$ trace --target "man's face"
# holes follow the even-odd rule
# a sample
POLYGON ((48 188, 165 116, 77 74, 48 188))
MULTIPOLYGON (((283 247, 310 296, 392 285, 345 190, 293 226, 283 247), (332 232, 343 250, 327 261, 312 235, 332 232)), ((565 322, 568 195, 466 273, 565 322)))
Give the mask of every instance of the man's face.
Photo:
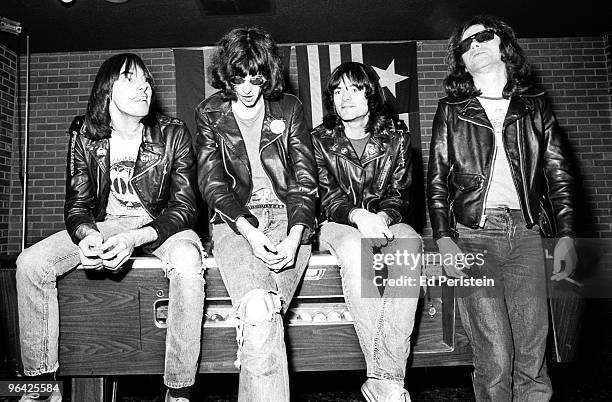
POLYGON ((144 117, 148 114, 151 101, 151 97, 152 89, 143 72, 140 68, 133 66, 131 70, 125 73, 125 64, 121 70, 122 72, 112 86, 111 95, 110 107, 127 116, 134 117, 144 117))
POLYGON ((232 84, 237 97, 237 101, 248 108, 255 106, 263 93, 262 86, 265 82, 265 78, 260 75, 248 75, 244 77, 232 77, 232 84), (239 80, 242 83, 236 84, 239 80))
MULTIPOLYGON (((472 75, 490 67, 496 67, 505 66, 501 59, 500 46, 501 41, 499 37, 495 34, 491 40, 487 41, 479 42, 475 39, 471 39, 471 44, 468 50, 462 54, 462 59, 466 67, 466 70, 472 75)), ((488 30, 482 25, 479 24, 468 27, 463 34, 461 40, 464 40, 480 32, 488 30)))
POLYGON ((360 119, 366 119, 369 113, 367 100, 365 94, 365 88, 360 89, 356 86, 345 76, 333 93, 333 101, 336 112, 341 119, 346 122, 356 121, 360 119))

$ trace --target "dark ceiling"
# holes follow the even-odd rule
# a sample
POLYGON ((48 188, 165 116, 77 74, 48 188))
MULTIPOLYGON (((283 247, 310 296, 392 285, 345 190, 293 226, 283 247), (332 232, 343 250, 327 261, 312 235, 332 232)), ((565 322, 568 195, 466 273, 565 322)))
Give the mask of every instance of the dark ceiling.
MULTIPOLYGON (((270 31, 279 43, 289 43, 447 39, 455 25, 479 13, 496 14, 513 26, 520 37, 600 36, 612 32, 612 1, 608 0, 328 0, 131 0, 123 4, 115 4, 102 0, 75 0, 67 7, 59 0, 0 0, 0 16, 20 22, 30 34, 30 47, 32 52, 53 52, 83 50, 129 49, 160 47, 187 47, 213 44, 229 28, 239 24, 259 25, 270 31), (246 2, 270 2, 273 11, 261 14, 243 14, 258 7, 240 8, 246 2), (225 11, 234 8, 242 15, 210 16, 205 9, 225 4, 225 11)), ((6 33, 0 33, 0 42, 20 53, 25 52, 25 39, 6 33)))

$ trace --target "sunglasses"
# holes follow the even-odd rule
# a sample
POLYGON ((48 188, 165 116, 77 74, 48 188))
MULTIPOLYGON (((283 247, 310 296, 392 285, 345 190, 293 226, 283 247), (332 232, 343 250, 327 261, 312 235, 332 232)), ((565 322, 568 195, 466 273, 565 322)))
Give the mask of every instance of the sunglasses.
MULTIPOLYGON (((260 75, 256 75, 249 78, 249 83, 254 86, 261 86, 267 81, 264 77, 260 75)), ((245 77, 237 76, 235 76, 230 79, 231 84, 236 86, 245 83, 246 81, 245 77)))
POLYGON ((470 50, 473 40, 475 40, 479 43, 483 43, 491 41, 495 35, 495 30, 487 29, 474 34, 468 37, 463 40, 456 46, 459 51, 461 55, 470 50))

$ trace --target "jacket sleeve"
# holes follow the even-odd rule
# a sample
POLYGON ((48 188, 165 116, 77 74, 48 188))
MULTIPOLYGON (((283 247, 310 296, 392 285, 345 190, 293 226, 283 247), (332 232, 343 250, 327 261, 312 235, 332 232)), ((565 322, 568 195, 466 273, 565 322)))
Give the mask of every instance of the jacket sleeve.
POLYGON ((77 244, 85 237, 85 233, 90 229, 98 230, 95 219, 94 212, 95 207, 98 201, 96 198, 93 180, 91 180, 90 173, 86 159, 86 150, 83 145, 82 138, 82 134, 79 134, 81 122, 76 117, 70 128, 70 140, 67 161, 66 186, 66 192, 64 208, 64 218, 66 228, 73 242, 77 244))
POLYGON ((310 241, 315 229, 316 200, 317 190, 317 173, 311 137, 305 122, 302 104, 298 101, 294 105, 291 114, 288 136, 288 147, 289 159, 292 165, 293 179, 289 184, 287 195, 288 219, 288 231, 297 224, 305 226, 302 237, 302 244, 310 241))
POLYGON ((238 234, 236 222, 241 217, 245 217, 254 227, 258 227, 258 220, 250 212, 248 208, 240 203, 237 196, 228 182, 223 160, 221 145, 217 141, 208 118, 205 113, 197 109, 195 115, 197 130, 196 142, 197 158, 197 179, 200 192, 210 208, 214 209, 231 228, 238 234))
MULTIPOLYGON (((391 178, 385 190, 384 195, 378 206, 378 210, 386 213, 391 218, 391 224, 401 223, 404 217, 408 213, 409 203, 405 193, 407 189, 411 186, 412 180, 411 140, 409 134, 402 130, 397 132, 399 134, 397 150, 397 154, 394 160, 393 171, 391 178)), ((384 171, 379 173, 384 175, 384 171)))
POLYGON ((154 241, 145 245, 143 249, 149 253, 157 248, 171 236, 183 230, 194 228, 197 220, 197 212, 195 190, 195 158, 190 134, 185 124, 166 126, 166 130, 175 129, 172 137, 173 157, 169 172, 169 178, 167 182, 169 187, 169 199, 166 207, 159 216, 145 226, 150 226, 157 232, 158 238, 154 241))
POLYGON ((334 175, 330 170, 326 162, 325 153, 319 138, 313 135, 313 144, 318 174, 319 195, 321 200, 321 207, 326 219, 331 221, 354 226, 349 220, 349 213, 356 207, 339 185, 336 180, 334 175))
POLYGON ((451 232, 449 223, 450 212, 448 182, 448 178, 450 171, 450 165, 448 153, 448 140, 447 117, 442 103, 439 103, 433 122, 428 165, 427 182, 427 200, 432 230, 434 239, 438 239, 442 237, 451 237, 451 232))
POLYGON ((569 236, 574 238, 575 234, 574 202, 573 197, 575 183, 565 145, 564 146, 562 135, 550 103, 544 97, 540 97, 540 110, 545 138, 544 171, 548 185, 548 196, 553 207, 558 237, 569 236))

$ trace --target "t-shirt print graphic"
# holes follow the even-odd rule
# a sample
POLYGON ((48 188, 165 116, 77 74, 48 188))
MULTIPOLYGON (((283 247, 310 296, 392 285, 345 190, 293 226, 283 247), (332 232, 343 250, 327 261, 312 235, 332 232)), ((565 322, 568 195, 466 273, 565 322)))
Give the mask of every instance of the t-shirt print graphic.
POLYGON ((135 161, 131 160, 120 160, 113 163, 110 170, 111 188, 111 192, 114 193, 115 198, 121 208, 131 211, 142 208, 141 202, 132 185, 131 180, 134 171, 135 161))

